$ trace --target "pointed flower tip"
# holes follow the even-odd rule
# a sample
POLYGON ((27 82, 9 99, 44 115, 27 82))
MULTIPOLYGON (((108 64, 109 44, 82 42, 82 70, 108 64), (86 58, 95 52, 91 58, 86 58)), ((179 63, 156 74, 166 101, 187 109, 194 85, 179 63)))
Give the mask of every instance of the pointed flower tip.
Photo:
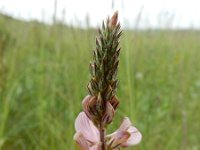
POLYGON ((115 27, 117 25, 118 19, 118 11, 115 11, 112 17, 111 18, 111 27, 115 27))

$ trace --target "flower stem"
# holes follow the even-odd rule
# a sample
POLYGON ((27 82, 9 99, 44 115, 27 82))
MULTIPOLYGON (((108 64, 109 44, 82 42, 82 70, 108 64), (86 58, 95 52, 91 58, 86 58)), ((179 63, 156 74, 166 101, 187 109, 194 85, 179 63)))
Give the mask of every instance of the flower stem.
POLYGON ((106 131, 102 122, 100 122, 99 128, 100 134, 101 148, 101 150, 106 150, 106 138, 105 140, 106 131))

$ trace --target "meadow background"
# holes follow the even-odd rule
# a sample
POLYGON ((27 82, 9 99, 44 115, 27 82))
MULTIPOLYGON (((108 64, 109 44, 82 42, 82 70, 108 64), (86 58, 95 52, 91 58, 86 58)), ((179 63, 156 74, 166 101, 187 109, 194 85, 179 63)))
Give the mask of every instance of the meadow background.
MULTIPOLYGON (((74 127, 74 121, 76 117, 81 110, 81 101, 88 94, 86 86, 90 78, 89 73, 89 63, 92 58, 92 51, 95 46, 96 29, 89 28, 83 29, 67 26, 61 23, 50 25, 45 24, 35 21, 23 21, 1 14, 0 17, 0 150, 77 150, 73 141, 74 127)), ((108 131, 111 132, 118 128, 118 127, 124 115, 130 117, 136 127, 139 128, 143 135, 142 143, 135 147, 132 147, 126 150, 200 150, 200 91, 200 31, 192 30, 124 30, 121 40, 121 45, 122 49, 120 57, 119 76, 119 83, 117 95, 121 103, 114 121, 109 127, 108 131)))

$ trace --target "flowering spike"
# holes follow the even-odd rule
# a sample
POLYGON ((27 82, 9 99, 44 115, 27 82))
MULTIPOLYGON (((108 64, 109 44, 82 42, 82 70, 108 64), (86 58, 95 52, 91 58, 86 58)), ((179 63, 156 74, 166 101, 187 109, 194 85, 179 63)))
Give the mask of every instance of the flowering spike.
POLYGON ((96 95, 100 92, 102 96, 102 100, 104 101, 109 100, 115 95, 115 92, 117 87, 115 86, 110 85, 110 83, 117 80, 117 76, 113 75, 117 73, 118 64, 119 60, 119 54, 120 50, 119 45, 119 39, 121 35, 122 32, 120 28, 120 24, 118 22, 118 12, 115 12, 113 16, 112 17, 107 19, 106 24, 106 26, 104 22, 102 24, 102 29, 98 29, 98 35, 96 38, 96 48, 94 51, 94 55, 93 63, 96 64, 96 68, 90 66, 91 72, 91 76, 95 78, 99 88, 98 89, 94 87, 92 78, 89 83, 91 87, 91 89, 96 89, 92 91, 92 95, 97 96, 99 95, 96 95), (94 74, 95 70, 97 68, 99 73, 94 74), (113 92, 111 94, 110 90, 111 91, 113 92))
POLYGON ((115 12, 113 16, 102 23, 102 28, 98 30, 98 34, 96 38, 96 47, 93 53, 93 59, 90 63, 90 70, 91 78, 87 86, 89 93, 89 95, 84 98, 82 102, 83 110, 78 116, 75 122, 75 126, 76 132, 74 139, 78 145, 79 149, 84 150, 118 150, 125 147, 138 144, 141 140, 142 136, 140 132, 133 126, 128 118, 125 118, 120 127, 117 131, 107 136, 106 135, 106 128, 113 120, 115 112, 119 105, 119 102, 115 94, 116 94, 117 85, 118 83, 117 76, 119 61, 119 56, 121 49, 119 46, 119 40, 122 33, 120 23, 118 23, 118 12, 115 12))

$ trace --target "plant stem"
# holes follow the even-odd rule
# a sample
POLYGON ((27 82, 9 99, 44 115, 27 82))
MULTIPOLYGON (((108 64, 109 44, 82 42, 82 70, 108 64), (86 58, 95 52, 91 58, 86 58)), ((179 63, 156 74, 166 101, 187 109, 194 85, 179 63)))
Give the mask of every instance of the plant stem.
POLYGON ((106 131, 104 127, 103 123, 100 122, 99 130, 100 132, 100 136, 101 146, 101 150, 106 150, 106 140, 105 139, 106 131))

